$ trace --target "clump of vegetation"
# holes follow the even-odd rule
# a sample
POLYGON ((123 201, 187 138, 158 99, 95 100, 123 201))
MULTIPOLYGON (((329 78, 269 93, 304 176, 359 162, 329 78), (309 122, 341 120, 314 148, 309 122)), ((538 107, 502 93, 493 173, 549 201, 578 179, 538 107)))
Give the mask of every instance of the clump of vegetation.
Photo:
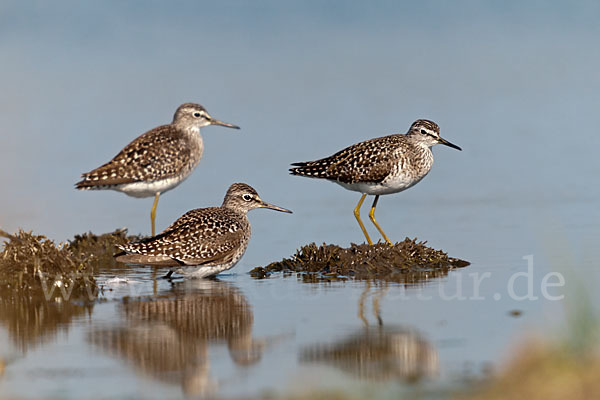
POLYGON ((117 245, 123 245, 131 241, 138 241, 143 237, 127 235, 127 229, 120 229, 113 232, 99 235, 93 234, 91 232, 79 235, 75 235, 73 240, 69 242, 69 248, 73 254, 79 257, 86 257, 95 274, 100 269, 104 271, 116 268, 122 269, 122 264, 118 263, 113 256, 117 251, 117 245))
POLYGON ((576 257, 564 245, 567 241, 556 243, 549 243, 548 248, 551 270, 563 273, 568 279, 567 291, 563 305, 565 309, 565 320, 561 325, 564 332, 553 339, 546 333, 521 340, 521 345, 512 351, 510 361, 500 369, 499 373, 471 389, 471 393, 462 393, 459 398, 473 400, 506 399, 555 400, 568 398, 574 400, 600 399, 600 316, 597 309, 597 301, 590 295, 595 288, 587 285, 591 282, 586 280, 589 274, 575 263, 576 257))
POLYGON ((98 293, 98 289, 94 275, 99 269, 116 265, 113 256, 116 244, 123 244, 129 240, 124 229, 101 235, 88 234, 78 235, 70 242, 56 244, 43 235, 36 235, 30 232, 20 231, 12 235, 0 230, 0 237, 4 237, 3 249, 0 253, 0 322, 7 328, 9 335, 18 347, 24 351, 34 345, 51 339, 62 329, 67 329, 72 318, 91 312, 98 293))
POLYGON ((300 273, 304 281, 313 281, 337 279, 378 280, 401 282, 418 281, 429 277, 445 275, 450 269, 464 267, 470 264, 466 261, 449 257, 445 252, 426 246, 424 242, 419 242, 415 239, 407 239, 392 246, 382 243, 378 243, 374 245, 360 244, 353 244, 348 248, 325 244, 318 246, 314 243, 301 247, 291 258, 253 269, 250 273, 255 278, 265 278, 275 272, 291 272, 300 273))
POLYGON ((7 291, 29 296, 44 295, 47 299, 60 297, 64 300, 87 298, 91 300, 95 295, 97 290, 94 274, 100 266, 117 264, 113 258, 116 245, 125 243, 130 239, 126 235, 126 231, 120 230, 111 233, 100 235, 89 234, 78 235, 70 242, 56 244, 43 235, 37 235, 21 230, 13 235, 0 231, 0 235, 8 239, 4 244, 4 248, 0 255, 0 292, 6 297, 7 291))
POLYGON ((83 254, 74 254, 68 243, 61 243, 57 245, 43 235, 38 235, 20 230, 14 236, 3 233, 9 240, 4 243, 4 248, 0 255, 0 291, 4 292, 8 290, 25 295, 34 296, 46 294, 46 297, 58 297, 65 294, 79 298, 86 296, 89 290, 94 290, 96 285, 89 262, 90 256, 83 254))
POLYGON ((579 400, 600 398, 600 354, 596 351, 583 356, 578 356, 565 346, 546 344, 541 344, 537 341, 527 343, 515 352, 513 360, 504 368, 502 373, 479 389, 476 393, 459 397, 474 400, 515 399, 519 398, 534 400, 572 399, 579 400))

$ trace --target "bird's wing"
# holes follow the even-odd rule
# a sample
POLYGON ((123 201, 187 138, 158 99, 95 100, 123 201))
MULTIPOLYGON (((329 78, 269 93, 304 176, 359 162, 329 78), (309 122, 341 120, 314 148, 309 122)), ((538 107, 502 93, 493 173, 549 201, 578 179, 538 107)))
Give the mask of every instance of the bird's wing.
POLYGON ((231 218, 229 211, 221 208, 194 209, 185 214, 159 235, 122 246, 123 253, 117 255, 117 260, 128 260, 135 257, 126 258, 125 255, 143 256, 143 264, 154 265, 206 265, 227 263, 231 261, 244 242, 244 226, 235 218, 231 218))
POLYGON ((333 180, 345 183, 369 182, 378 183, 384 180, 388 175, 397 161, 397 148, 400 144, 397 139, 397 135, 376 138, 352 145, 340 151, 329 157, 314 161, 291 164, 297 167, 289 169, 292 174, 333 180))
POLYGON ((229 233, 220 237, 216 240, 205 246, 200 246, 195 255, 188 254, 188 255, 180 260, 186 265, 204 265, 227 264, 233 260, 243 242, 243 235, 239 231, 236 233, 229 233))
POLYGON ((82 174, 82 180, 76 184, 76 188, 82 188, 106 185, 113 185, 143 181, 152 181, 175 176, 184 165, 188 163, 191 156, 191 152, 182 134, 169 125, 165 125, 147 132, 135 139, 121 150, 111 161, 87 173, 82 174))
POLYGON ((157 236, 160 236, 166 233, 177 229, 183 225, 192 224, 197 221, 198 222, 202 221, 202 222, 206 223, 206 218, 202 215, 210 212, 211 208, 206 208, 202 209, 194 209, 187 212, 180 217, 176 220, 170 225, 160 234, 157 236))

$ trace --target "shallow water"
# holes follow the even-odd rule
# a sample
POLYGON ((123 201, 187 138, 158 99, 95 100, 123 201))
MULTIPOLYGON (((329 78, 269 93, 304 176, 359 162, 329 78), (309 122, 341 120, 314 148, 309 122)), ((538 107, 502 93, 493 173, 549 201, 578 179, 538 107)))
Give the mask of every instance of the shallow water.
MULTIPOLYGON (((483 285, 478 297, 470 288, 469 268, 453 271, 448 276, 408 285, 347 282, 304 284, 293 276, 255 280, 244 274, 224 274, 217 280, 154 280, 150 269, 138 268, 123 271, 128 283, 115 282, 114 270, 98 277, 102 290, 98 301, 88 307, 67 302, 49 306, 44 303, 3 305, 1 321, 5 332, 2 339, 6 369, 2 378, 2 391, 6 396, 41 397, 96 398, 89 388, 102 388, 102 397, 178 398, 183 395, 255 396, 269 392, 282 393, 333 388, 345 391, 435 393, 460 387, 470 378, 485 376, 502 358, 511 341, 553 307, 550 303, 497 301, 487 298, 490 290, 483 285), (516 318, 508 314, 511 309, 519 309, 524 315, 516 318), (23 307, 33 310, 24 321, 23 307)), ((493 280, 505 280, 504 274, 496 273, 493 280)))
POLYGON ((0 304, 0 396, 11 398, 175 398, 195 394, 241 397, 328 387, 360 394, 438 396, 499 368, 522 337, 535 332, 554 339, 568 331, 572 295, 600 283, 595 253, 600 234, 600 168, 596 161, 600 56, 597 50, 599 8, 593 4, 575 6, 549 2, 541 6, 506 3, 502 7, 484 3, 403 5, 392 2, 365 8, 363 3, 265 3, 226 2, 219 5, 190 2, 186 6, 97 4, 85 8, 75 1, 52 6, 3 3, 0 46, 4 59, 1 106, 0 228, 10 232, 22 227, 63 242, 84 231, 107 232, 126 225, 131 233, 148 233, 151 199, 134 199, 115 192, 77 192, 72 188, 80 173, 102 164, 142 131, 169 121, 177 105, 186 101, 200 101, 214 117, 242 126, 238 133, 212 126, 203 130, 206 154, 194 174, 177 189, 161 196, 156 225, 164 227, 191 208, 219 205, 230 183, 243 180, 256 188, 264 200, 294 210, 293 216, 258 209, 250 214, 254 234, 244 259, 218 281, 154 281, 152 269, 140 268, 105 272, 101 282, 119 276, 133 282, 109 286, 93 304, 0 304), (415 237, 472 263, 469 267, 410 286, 347 282, 304 284, 292 276, 255 280, 246 275, 250 269, 292 255, 299 246, 314 241, 346 245, 364 240, 351 212, 360 196, 326 182, 287 176, 289 163, 325 156, 358 141, 406 129, 415 118, 429 118, 440 124, 443 136, 463 148, 462 153, 440 145, 434 148, 435 164, 429 176, 405 193, 381 197, 376 219, 392 239, 415 237))

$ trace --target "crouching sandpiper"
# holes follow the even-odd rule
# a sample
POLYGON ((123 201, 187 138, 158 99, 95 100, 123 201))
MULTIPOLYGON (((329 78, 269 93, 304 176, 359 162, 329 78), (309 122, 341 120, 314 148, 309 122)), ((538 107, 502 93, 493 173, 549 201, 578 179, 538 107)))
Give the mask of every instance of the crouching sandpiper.
POLYGON ((288 213, 293 211, 264 202, 253 187, 243 183, 235 183, 230 186, 220 207, 202 208, 189 211, 158 235, 119 247, 123 251, 115 256, 118 261, 131 264, 172 267, 167 277, 176 272, 190 277, 201 278, 211 276, 232 268, 242 257, 247 247, 251 234, 251 228, 247 215, 247 211, 258 208, 265 208, 288 213))

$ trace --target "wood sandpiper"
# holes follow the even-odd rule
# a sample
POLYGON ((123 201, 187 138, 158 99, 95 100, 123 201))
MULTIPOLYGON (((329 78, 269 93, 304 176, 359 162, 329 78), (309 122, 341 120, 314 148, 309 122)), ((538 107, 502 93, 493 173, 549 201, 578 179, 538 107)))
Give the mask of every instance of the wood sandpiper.
POLYGON ((115 256, 117 261, 132 264, 173 267, 166 277, 170 277, 173 271, 195 278, 201 278, 214 275, 231 268, 238 262, 246 250, 251 234, 251 228, 247 216, 247 211, 258 208, 265 208, 288 213, 292 211, 264 202, 259 196, 255 189, 244 183, 234 183, 229 187, 221 207, 217 207, 196 209, 188 212, 174 222, 159 235, 119 247, 123 251, 115 256))
POLYGON ((377 222, 374 215, 379 196, 403 191, 413 186, 426 176, 433 164, 434 158, 430 147, 439 143, 461 151, 461 148, 440 137, 440 127, 432 121, 420 119, 414 122, 406 134, 394 134, 361 142, 348 147, 329 157, 313 161, 294 163, 295 167, 290 169, 290 174, 330 180, 349 190, 360 192, 362 196, 354 210, 354 214, 369 244, 373 244, 360 218, 360 208, 367 195, 376 195, 369 214, 369 218, 390 246, 392 243, 377 222))
POLYGON ((200 132, 201 128, 210 125, 219 125, 239 130, 238 126, 220 121, 210 116, 202 105, 191 103, 185 103, 178 107, 175 113, 171 124, 159 126, 143 134, 135 139, 125 147, 109 162, 87 173, 82 174, 82 180, 75 184, 77 189, 86 190, 96 190, 107 189, 116 190, 134 197, 155 197, 151 212, 152 235, 155 236, 155 223, 156 209, 160 194, 174 188, 189 176, 202 158, 203 150, 203 141, 200 132))

